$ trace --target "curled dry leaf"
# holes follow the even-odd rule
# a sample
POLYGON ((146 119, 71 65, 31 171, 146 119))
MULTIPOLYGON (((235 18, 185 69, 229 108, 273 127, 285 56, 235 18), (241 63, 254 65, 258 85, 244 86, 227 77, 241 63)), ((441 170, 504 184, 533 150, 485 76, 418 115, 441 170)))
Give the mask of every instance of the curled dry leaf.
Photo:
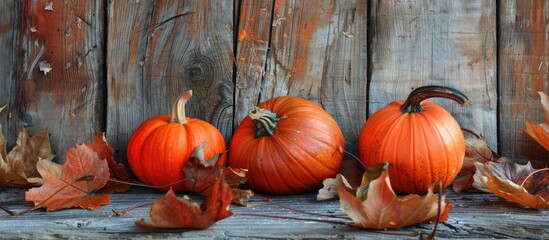
POLYGON ((165 196, 153 204, 150 211, 150 222, 146 222, 143 218, 135 223, 138 227, 153 228, 204 229, 209 227, 216 222, 233 215, 228 209, 231 202, 231 189, 224 181, 222 177, 214 182, 211 193, 206 199, 204 203, 200 206, 195 202, 186 198, 178 198, 174 192, 170 189, 165 196))
MULTIPOLYGON (((131 182, 132 178, 124 165, 115 161, 114 156, 114 149, 107 144, 104 133, 100 132, 96 132, 94 135, 94 140, 90 143, 86 143, 86 146, 90 147, 93 150, 98 154, 99 159, 105 159, 107 162, 109 167, 110 177, 112 179, 124 182, 131 182)), ((108 194, 115 192, 124 192, 130 189, 131 185, 126 184, 119 182, 109 181, 102 190, 103 190, 103 193, 108 194)))
POLYGON ((544 122, 540 124, 537 124, 526 121, 526 128, 523 130, 529 135, 547 150, 549 151, 549 97, 542 92, 538 92, 540 96, 541 100, 540 99, 544 112, 544 122))
POLYGON ((488 147, 487 143, 483 137, 475 137, 466 138, 466 150, 464 158, 463 165, 458 175, 453 182, 453 190, 457 192, 470 191, 477 191, 472 185, 474 181, 473 176, 476 171, 476 167, 475 162, 484 163, 492 160, 494 156, 492 150, 488 147))
MULTIPOLYGON (((38 135, 31 137, 28 134, 25 128, 21 128, 20 132, 16 141, 16 146, 7 154, 7 141, 3 134, 1 124, 0 126, 0 186, 11 187, 23 187, 40 186, 43 182, 43 181, 35 166, 40 158, 46 161, 50 161, 56 156, 52 154, 47 128, 38 135)), ((4 108, 5 107, 0 108, 0 113, 4 108)))
POLYGON ((478 188, 485 188, 496 195, 509 201, 521 204, 529 207, 538 209, 549 208, 549 171, 540 171, 536 172, 529 163, 525 165, 521 165, 507 161, 499 163, 490 162, 484 163, 476 163, 477 171, 475 174, 475 186, 478 188))
POLYGON ((233 198, 234 196, 233 203, 245 206, 247 205, 243 202, 253 195, 253 192, 236 189, 246 181, 246 176, 247 170, 243 169, 235 169, 228 167, 224 167, 217 164, 220 154, 215 155, 212 159, 204 160, 204 148, 206 143, 203 143, 195 148, 194 152, 183 170, 185 178, 182 184, 184 184, 186 190, 192 192, 200 194, 204 196, 209 196, 211 193, 213 185, 219 178, 223 177, 224 181, 232 188, 234 193, 233 198))
POLYGON ((317 195, 317 200, 320 201, 332 199, 336 198, 338 195, 338 191, 340 187, 343 187, 349 190, 353 188, 351 186, 345 177, 341 174, 337 174, 335 178, 328 178, 323 180, 323 186, 319 191, 317 195))
MULTIPOLYGON (((356 227, 367 229, 394 229, 414 224, 436 220, 438 209, 438 197, 433 192, 433 187, 429 188, 428 194, 423 197, 416 195, 407 195, 399 200, 391 187, 387 169, 383 169, 380 177, 370 182, 367 194, 366 200, 361 201, 342 187, 339 188, 339 193, 341 208, 353 221, 356 227)), ((441 211, 440 221, 445 221, 448 217, 448 213, 452 208, 452 204, 442 196, 441 203, 441 211)))
POLYGON ((78 207, 96 210, 102 206, 110 202, 110 197, 106 195, 93 195, 94 192, 104 187, 109 177, 109 169, 107 161, 99 159, 97 153, 92 149, 85 145, 78 145, 74 148, 67 150, 66 162, 62 165, 50 161, 40 160, 37 165, 37 168, 44 180, 44 184, 40 187, 28 190, 25 195, 25 200, 34 202, 35 206, 34 209, 41 208, 47 208, 48 212, 66 208, 78 207))

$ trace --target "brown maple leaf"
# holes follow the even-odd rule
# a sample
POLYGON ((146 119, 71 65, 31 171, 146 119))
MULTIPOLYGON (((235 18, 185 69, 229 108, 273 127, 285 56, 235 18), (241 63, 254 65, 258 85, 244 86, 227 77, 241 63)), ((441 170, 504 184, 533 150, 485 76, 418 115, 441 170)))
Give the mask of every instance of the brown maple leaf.
POLYGON ((549 171, 538 171, 534 173, 536 170, 532 168, 531 164, 521 165, 507 161, 497 163, 493 162, 481 163, 476 163, 477 171, 474 176, 475 180, 474 187, 487 190, 502 198, 512 202, 518 203, 529 207, 538 209, 545 208, 549 208, 549 171))
POLYGON ((475 136, 466 139, 466 150, 463 162, 463 165, 459 173, 452 183, 453 190, 459 193, 464 191, 468 191, 472 192, 477 190, 472 185, 474 181, 473 176, 476 171, 476 162, 484 163, 493 160, 494 155, 492 150, 488 147, 487 143, 483 137, 479 136, 475 136))
POLYGON ((157 228, 200 229, 208 228, 216 222, 233 215, 228 209, 231 203, 231 187, 226 184, 221 176, 212 184, 210 195, 206 197, 205 202, 200 206, 195 202, 186 198, 178 198, 174 192, 170 189, 167 194, 152 205, 150 212, 150 223, 142 219, 136 222, 136 226, 147 228, 157 228))
POLYGON ((109 177, 109 169, 107 161, 101 160, 93 149, 85 145, 79 145, 68 150, 66 154, 66 162, 62 165, 48 161, 40 160, 37 165, 37 168, 44 180, 44 184, 40 187, 28 190, 25 195, 25 200, 34 202, 35 206, 33 209, 42 208, 47 208, 48 211, 53 211, 65 208, 80 207, 95 210, 110 202, 110 197, 107 195, 93 195, 94 192, 104 187, 109 177))
POLYGON ((538 92, 540 96, 541 100, 540 99, 544 112, 544 122, 540 124, 536 124, 528 121, 525 122, 526 126, 527 127, 523 130, 529 135, 547 150, 549 151, 549 97, 542 92, 538 92))
MULTIPOLYGON (((100 132, 96 132, 94 135, 94 140, 90 143, 86 143, 86 145, 95 151, 98 155, 99 159, 105 159, 107 162, 109 167, 110 177, 112 179, 124 182, 131 182, 132 178, 124 165, 115 161, 114 156, 114 149, 107 144, 104 133, 100 132)), ((104 194, 109 194, 115 192, 124 192, 130 189, 131 185, 113 181, 109 181, 102 190, 104 194)))
MULTIPOLYGON (((38 135, 31 137, 28 134, 25 128, 21 128, 20 132, 16 141, 16 145, 8 154, 6 149, 7 141, 2 132, 2 127, 0 124, 0 186, 13 187, 23 187, 40 186, 43 182, 36 168, 36 163, 41 159, 50 161, 56 156, 52 154, 47 128, 38 135)), ((4 109, 0 108, 0 112, 4 109)))
MULTIPOLYGON (((384 169, 381 173, 380 177, 369 182, 368 186, 367 196, 365 200, 361 201, 355 196, 347 191, 344 187, 339 187, 339 195, 341 207, 346 214, 352 219, 356 227, 367 229, 393 229, 437 219, 438 211, 438 197, 433 192, 433 187, 430 188, 427 195, 423 197, 416 195, 407 195, 400 199, 396 195, 391 186, 387 169, 384 169)), ((440 221, 445 221, 448 217, 448 213, 452 208, 452 204, 445 199, 442 195, 440 221)))

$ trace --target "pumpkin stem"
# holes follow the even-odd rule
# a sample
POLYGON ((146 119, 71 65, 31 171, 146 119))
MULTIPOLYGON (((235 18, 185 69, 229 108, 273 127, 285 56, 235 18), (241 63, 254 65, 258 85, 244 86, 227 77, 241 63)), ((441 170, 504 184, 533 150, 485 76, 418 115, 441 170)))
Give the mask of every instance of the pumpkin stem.
POLYGON ((276 114, 267 110, 258 107, 254 107, 253 109, 249 111, 249 117, 254 121, 254 126, 255 138, 268 135, 273 135, 274 131, 275 130, 280 119, 276 115, 276 114))
POLYGON ((429 98, 440 97, 450 99, 458 102, 461 106, 465 106, 470 105, 472 101, 468 99, 466 95, 455 89, 447 87, 430 85, 417 88, 410 93, 408 97, 404 103, 400 108, 404 113, 412 113, 419 112, 423 111, 423 107, 421 106, 421 102, 429 98))
POLYGON ((186 124, 187 122, 185 114, 185 105, 188 100, 192 97, 192 90, 187 90, 177 98, 172 107, 172 117, 170 121, 171 123, 186 124))

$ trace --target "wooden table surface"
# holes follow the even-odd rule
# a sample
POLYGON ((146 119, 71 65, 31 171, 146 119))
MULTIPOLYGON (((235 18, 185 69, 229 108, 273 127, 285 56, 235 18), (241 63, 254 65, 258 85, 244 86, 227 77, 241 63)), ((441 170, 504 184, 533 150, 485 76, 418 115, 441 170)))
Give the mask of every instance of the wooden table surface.
MULTIPOLYGON (((122 216, 117 216, 112 210, 119 210, 154 201, 162 196, 162 193, 147 189, 133 188, 129 192, 111 195, 113 202, 96 211, 73 209, 50 212, 38 210, 15 217, 4 214, 0 217, 0 238, 45 239, 134 239, 155 238, 241 239, 245 238, 260 239, 358 239, 366 238, 387 239, 403 238, 416 239, 427 237, 434 227, 434 223, 411 226, 397 230, 375 232, 358 229, 347 225, 323 222, 247 216, 242 214, 262 214, 283 217, 306 218, 318 220, 323 218, 285 210, 256 196, 249 200, 250 208, 232 205, 230 209, 234 215, 217 223, 205 230, 152 230, 139 228, 133 223, 142 218, 148 219, 149 207, 138 208, 122 216)), ((449 189, 448 198, 455 205, 448 220, 438 226, 437 238, 516 238, 549 239, 549 218, 546 210, 536 210, 522 207, 513 203, 506 202, 491 194, 457 194, 449 189)), ((315 193, 302 195, 288 196, 267 196, 275 202, 292 208, 320 214, 342 214, 338 200, 317 202, 315 193)), ((21 211, 32 205, 23 201, 25 189, 0 188, 0 200, 3 207, 16 211, 21 211)), ((192 195, 191 198, 201 201, 201 197, 192 195)))

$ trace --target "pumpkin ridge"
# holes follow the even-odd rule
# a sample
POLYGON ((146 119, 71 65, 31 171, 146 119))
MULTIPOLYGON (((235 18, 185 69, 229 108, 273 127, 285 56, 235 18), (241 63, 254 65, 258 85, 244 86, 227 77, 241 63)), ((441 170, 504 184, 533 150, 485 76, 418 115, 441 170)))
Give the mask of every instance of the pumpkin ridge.
MULTIPOLYGON (((303 134, 298 137, 302 138, 306 138, 308 142, 309 141, 312 142, 312 140, 316 141, 332 149, 336 149, 338 151, 340 150, 337 148, 335 148, 330 144, 326 142, 316 138, 312 136, 308 136, 305 134, 303 134)), ((324 161, 316 161, 322 166, 326 168, 334 171, 338 171, 338 169, 332 169, 332 166, 330 166, 326 165, 324 161)), ((301 151, 307 154, 310 158, 314 159, 314 158, 309 151, 304 151, 304 150, 300 148, 300 152, 301 151)), ((284 136, 290 141, 291 141, 291 138, 288 136, 284 136)), ((291 132, 295 132, 292 130, 287 130, 287 131, 291 132)), ((295 145, 298 146, 300 145, 295 145)))
MULTIPOLYGON (((278 137, 275 137, 271 140, 273 140, 273 147, 276 146, 278 147, 275 149, 279 151, 273 151, 276 152, 280 157, 280 159, 286 159, 290 158, 294 162, 301 167, 302 171, 299 172, 305 172, 308 174, 308 178, 316 179, 309 171, 306 167, 304 167, 300 160, 293 155, 284 145, 287 145, 288 141, 282 141, 283 135, 278 135, 278 137), (280 152, 284 153, 282 156, 280 152)), ((290 167, 286 161, 280 161, 285 165, 285 169, 287 169, 292 173, 291 175, 298 180, 294 182, 299 182, 305 188, 309 188, 309 186, 303 185, 301 180, 300 182, 300 177, 294 173, 293 168, 290 167)), ((293 191, 293 186, 288 186, 284 180, 284 184, 289 187, 287 188, 292 191, 293 191)), ((300 147, 296 147, 297 150, 300 147)))
MULTIPOLYGON (((389 143, 394 141, 389 141, 391 138, 392 140, 391 136, 396 137, 393 139, 397 141, 394 142, 400 142, 401 135, 402 131, 398 131, 397 133, 392 132, 398 127, 398 128, 402 128, 401 126, 403 121, 405 121, 408 116, 406 115, 399 115, 399 117, 395 119, 393 123, 387 130, 385 134, 389 137, 383 137, 383 141, 380 145, 379 149, 380 149, 379 153, 383 154, 383 158, 387 158, 386 154, 389 143)), ((397 164, 400 164, 397 162, 392 162, 394 163, 390 163, 395 166, 389 166, 389 169, 393 168, 394 170, 388 172, 396 172, 397 169, 395 169, 397 164)), ((398 151, 390 151, 395 155, 391 157, 394 159, 399 160, 398 155, 398 151)), ((390 180, 399 182, 399 184, 401 184, 401 180, 400 182, 401 177, 392 177, 394 178, 390 180)), ((374 164, 369 164, 372 165, 374 164)))
MULTIPOLYGON (((277 153, 279 161, 271 161, 274 171, 281 181, 278 181, 278 183, 283 183, 280 185, 284 185, 288 191, 296 191, 299 187, 294 186, 290 185, 285 181, 282 173, 281 172, 280 166, 284 165, 284 169, 286 169, 291 172, 290 176, 297 181, 290 181, 294 183, 297 182, 302 184, 299 178, 289 166, 286 160, 284 159, 288 159, 288 154, 286 154, 285 147, 278 142, 276 137, 271 138, 272 144, 265 144, 269 147, 269 151, 272 154, 277 153), (274 150, 270 149, 270 148, 274 148, 274 150)), ((285 192, 279 190, 274 193, 285 192)), ((296 160, 292 157, 294 156, 289 156, 292 160, 296 160)), ((270 189, 271 193, 274 190, 270 189)), ((267 185, 272 186, 271 183, 267 185)))

